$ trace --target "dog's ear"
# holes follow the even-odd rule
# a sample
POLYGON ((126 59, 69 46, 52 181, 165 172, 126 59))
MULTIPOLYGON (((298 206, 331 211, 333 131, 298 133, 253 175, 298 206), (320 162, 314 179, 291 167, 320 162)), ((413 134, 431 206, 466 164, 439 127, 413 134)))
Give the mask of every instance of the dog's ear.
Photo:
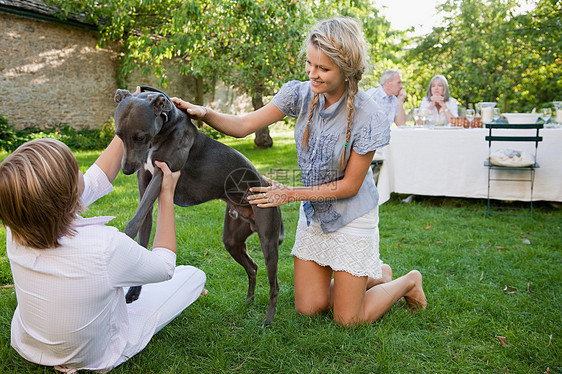
POLYGON ((157 94, 153 95, 149 95, 147 99, 151 102, 152 106, 156 113, 158 115, 163 112, 168 112, 172 110, 172 105, 170 101, 162 94, 157 94))
POLYGON ((115 94, 114 99, 114 100, 116 103, 120 103, 125 97, 130 96, 131 96, 131 94, 128 90, 118 89, 117 90, 115 94))

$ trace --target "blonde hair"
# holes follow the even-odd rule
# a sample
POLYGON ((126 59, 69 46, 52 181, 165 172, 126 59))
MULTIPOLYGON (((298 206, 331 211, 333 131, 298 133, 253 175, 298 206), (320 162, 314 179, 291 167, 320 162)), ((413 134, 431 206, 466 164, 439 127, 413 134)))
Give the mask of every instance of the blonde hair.
MULTIPOLYGON (((354 19, 346 17, 338 17, 322 21, 313 27, 305 40, 304 48, 313 45, 328 56, 343 74, 346 86, 347 100, 346 104, 347 112, 346 143, 340 159, 340 168, 345 169, 345 156, 351 132, 351 122, 353 117, 355 97, 359 89, 358 84, 368 67, 368 58, 367 47, 361 27, 354 19)), ((319 98, 315 93, 309 107, 309 115, 302 141, 302 145, 305 149, 308 147, 309 125, 319 98)))
POLYGON ((34 140, 22 145, 5 159, 0 165, 0 219, 4 225, 10 227, 14 239, 18 244, 37 249, 60 247, 59 239, 64 236, 76 234, 70 225, 82 207, 80 201, 78 180, 79 176, 79 167, 76 159, 69 148, 64 144, 57 140, 45 138, 34 140))

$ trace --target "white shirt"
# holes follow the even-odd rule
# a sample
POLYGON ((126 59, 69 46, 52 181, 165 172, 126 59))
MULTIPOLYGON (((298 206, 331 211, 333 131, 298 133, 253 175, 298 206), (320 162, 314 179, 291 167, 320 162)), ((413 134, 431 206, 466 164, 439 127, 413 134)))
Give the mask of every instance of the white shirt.
MULTIPOLYGON (((16 244, 12 239, 11 231, 7 228, 7 252, 11 267, 18 305, 13 316, 11 331, 11 344, 20 355, 29 361, 46 366, 64 365, 80 369, 95 370, 106 370, 112 368, 127 348, 129 336, 129 320, 123 287, 163 281, 171 278, 174 272, 176 256, 172 251, 162 248, 156 248, 149 251, 115 228, 104 225, 114 217, 77 218, 73 224, 77 232, 75 236, 60 238, 61 247, 38 250, 16 244)), ((84 175, 85 190, 81 198, 85 206, 113 190, 111 184, 101 169, 95 163, 84 175)), ((155 316, 144 321, 148 327, 138 338, 137 344, 145 346, 152 336, 157 322, 155 316)))
POLYGON ((391 96, 387 95, 381 84, 378 87, 370 89, 366 91, 367 95, 380 106, 380 107, 387 116, 389 125, 392 125, 398 112, 398 106, 399 104, 397 96, 393 95, 391 96))
MULTIPOLYGON (((436 125, 437 124, 447 124, 447 120, 444 109, 440 107, 439 113, 434 105, 431 111, 431 120, 430 124, 436 125)), ((453 98, 449 98, 449 100, 445 102, 446 107, 451 113, 452 117, 458 117, 458 104, 457 100, 453 98)), ((421 110, 428 109, 431 102, 426 96, 424 96, 421 103, 420 108, 421 110)))

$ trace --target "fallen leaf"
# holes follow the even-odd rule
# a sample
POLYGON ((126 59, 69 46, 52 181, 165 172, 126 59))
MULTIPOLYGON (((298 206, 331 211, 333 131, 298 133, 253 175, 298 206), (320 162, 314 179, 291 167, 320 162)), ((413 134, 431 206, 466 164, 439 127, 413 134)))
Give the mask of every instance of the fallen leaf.
POLYGON ((424 230, 428 230, 431 229, 431 225, 427 225, 429 226, 424 226, 423 228, 424 230))
POLYGON ((500 336, 496 336, 496 337, 499 341, 503 347, 508 347, 509 345, 509 343, 507 343, 506 337, 500 336))
POLYGON ((495 246, 496 249, 501 250, 506 250, 506 248, 501 246, 495 246))
POLYGON ((436 244, 440 245, 444 243, 442 241, 438 241, 437 240, 436 244))
POLYGON ((483 280, 484 272, 482 271, 480 278, 479 282, 480 281, 482 281, 483 280))
POLYGON ((530 240, 526 238, 522 238, 521 241, 524 245, 525 244, 530 245, 531 244, 530 240))
POLYGON ((547 346, 548 347, 551 345, 552 335, 553 334, 549 335, 549 342, 547 346))
POLYGON ((548 366, 546 370, 544 373, 545 374, 549 374, 550 373, 550 369, 548 366))
POLYGON ((507 285, 506 285, 503 291, 504 293, 509 294, 513 294, 518 292, 518 289, 514 287, 507 285))
POLYGON ((527 285, 527 293, 530 294, 534 294, 535 292, 530 290, 530 282, 528 282, 527 285))
POLYGON ((397 244, 398 248, 402 248, 402 246, 400 242, 397 244))
POLYGON ((5 289, 13 288, 14 287, 13 284, 6 284, 8 285, 4 285, 0 287, 0 288, 5 289))

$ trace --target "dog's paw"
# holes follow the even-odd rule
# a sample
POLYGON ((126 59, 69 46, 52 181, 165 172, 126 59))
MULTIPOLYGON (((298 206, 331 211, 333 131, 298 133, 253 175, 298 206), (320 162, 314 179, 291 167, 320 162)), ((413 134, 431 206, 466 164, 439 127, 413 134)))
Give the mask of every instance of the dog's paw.
POLYGON ((130 287, 125 297, 126 301, 126 303, 131 303, 135 301, 139 298, 141 290, 141 287, 139 286, 133 286, 135 287, 130 287))

